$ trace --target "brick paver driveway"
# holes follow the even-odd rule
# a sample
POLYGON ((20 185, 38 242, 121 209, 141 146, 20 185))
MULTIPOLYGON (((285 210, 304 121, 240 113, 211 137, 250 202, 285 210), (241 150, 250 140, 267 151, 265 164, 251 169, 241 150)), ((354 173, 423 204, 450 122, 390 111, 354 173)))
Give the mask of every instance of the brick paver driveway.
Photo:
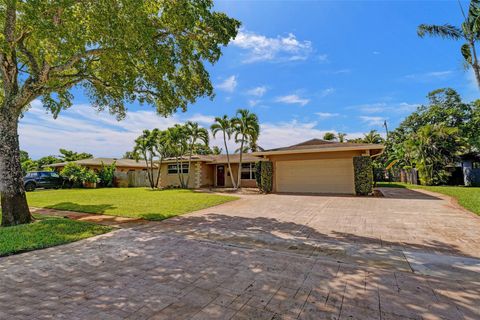
POLYGON ((31 319, 54 318, 77 319, 433 319, 480 319, 480 219, 435 195, 400 189, 386 190, 386 198, 369 198, 284 195, 244 196, 241 200, 162 222, 116 231, 109 234, 63 246, 0 259, 0 319, 31 319))

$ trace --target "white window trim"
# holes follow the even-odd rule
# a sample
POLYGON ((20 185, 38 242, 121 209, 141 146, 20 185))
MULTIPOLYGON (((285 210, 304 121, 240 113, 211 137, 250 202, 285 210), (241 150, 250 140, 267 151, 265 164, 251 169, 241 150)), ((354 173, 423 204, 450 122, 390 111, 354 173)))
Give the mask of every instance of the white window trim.
MULTIPOLYGON (((167 167, 167 174, 170 175, 178 175, 178 169, 177 164, 168 164, 167 167), (169 172, 169 168, 170 166, 174 166, 176 167, 176 171, 174 172, 169 172)), ((185 171, 186 170, 188 172, 183 172, 183 174, 189 174, 188 168, 188 164, 183 163, 185 164, 181 165, 180 163, 178 166, 183 166, 183 170, 181 171, 185 171)))

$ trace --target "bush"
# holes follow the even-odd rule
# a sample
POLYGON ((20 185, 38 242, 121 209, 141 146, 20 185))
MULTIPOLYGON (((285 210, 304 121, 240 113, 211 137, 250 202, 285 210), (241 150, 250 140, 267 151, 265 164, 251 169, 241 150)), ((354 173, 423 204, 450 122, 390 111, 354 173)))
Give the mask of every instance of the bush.
POLYGON ((358 156, 353 158, 354 171, 355 185, 355 193, 358 195, 370 195, 373 191, 373 174, 372 161, 370 157, 366 156, 358 156))
POLYGON ((269 193, 272 191, 273 181, 273 166, 272 162, 268 162, 264 161, 266 162, 258 162, 256 165, 256 177, 257 185, 261 192, 265 193, 269 193))
POLYGON ((69 163, 61 170, 60 175, 65 179, 69 181, 73 185, 78 187, 83 185, 85 183, 96 183, 99 181, 98 177, 94 171, 84 167, 78 165, 78 164, 72 162, 69 163))
POLYGON ((99 183, 101 187, 112 187, 114 179, 116 166, 116 162, 114 162, 110 165, 105 165, 102 161, 102 165, 98 173, 99 183))

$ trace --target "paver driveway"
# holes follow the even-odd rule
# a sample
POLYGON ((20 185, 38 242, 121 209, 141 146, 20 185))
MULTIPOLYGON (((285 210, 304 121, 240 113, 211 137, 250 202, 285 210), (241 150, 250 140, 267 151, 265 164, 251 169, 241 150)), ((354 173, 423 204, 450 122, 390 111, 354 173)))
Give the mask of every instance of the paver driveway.
POLYGON ((385 190, 387 198, 328 197, 324 196, 260 195, 245 196, 240 200, 165 221, 116 231, 109 234, 63 246, 0 259, 0 319, 31 319, 54 318, 81 319, 384 319, 480 319, 480 218, 457 208, 448 201, 435 195, 402 189, 385 190))

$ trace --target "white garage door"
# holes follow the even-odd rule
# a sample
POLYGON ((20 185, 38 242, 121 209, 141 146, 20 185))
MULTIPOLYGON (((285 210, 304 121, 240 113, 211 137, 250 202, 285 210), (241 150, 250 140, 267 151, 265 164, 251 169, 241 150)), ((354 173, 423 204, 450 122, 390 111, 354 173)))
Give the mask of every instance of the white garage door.
POLYGON ((276 164, 276 182, 277 192, 321 193, 331 193, 354 194, 354 177, 353 160, 349 158, 347 159, 303 160, 299 161, 278 161, 276 164))

